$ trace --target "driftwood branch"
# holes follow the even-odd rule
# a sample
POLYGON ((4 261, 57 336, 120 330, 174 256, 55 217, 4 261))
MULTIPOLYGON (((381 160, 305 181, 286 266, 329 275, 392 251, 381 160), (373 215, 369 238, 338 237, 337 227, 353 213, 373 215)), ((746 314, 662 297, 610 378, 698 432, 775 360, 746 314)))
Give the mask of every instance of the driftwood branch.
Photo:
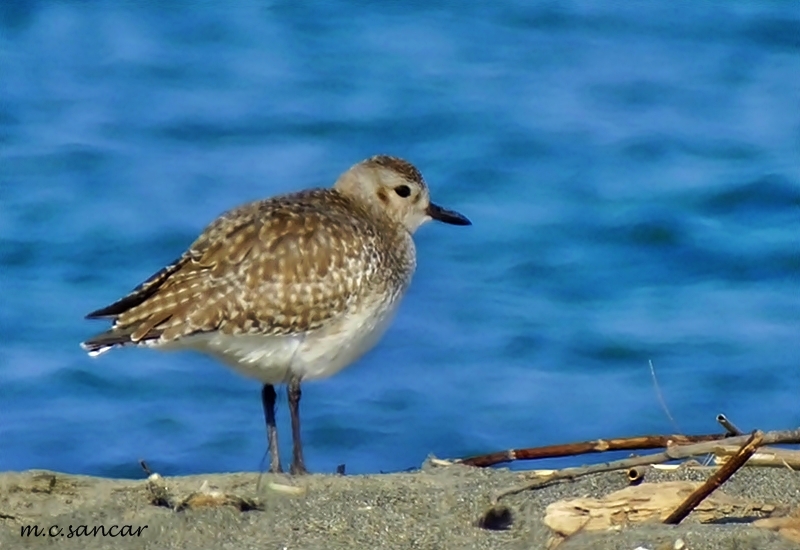
MULTIPOLYGON (((662 521, 703 483, 677 480, 642 484, 623 488, 600 497, 590 497, 586 496, 559 500, 546 506, 543 523, 555 533, 549 548, 555 548, 557 544, 580 532, 590 532, 615 530, 625 526, 662 521)), ((745 497, 733 497, 718 489, 701 502, 692 512, 695 519, 702 523, 714 522, 729 517, 762 517, 769 514, 782 513, 785 507, 775 503, 755 501, 745 497)), ((676 548, 680 546, 667 543, 656 547, 663 550, 676 548)), ((785 525, 772 523, 770 527, 777 530, 785 525)), ((507 508, 500 504, 497 508, 507 508)))
MULTIPOLYGON (((504 497, 544 486, 558 480, 571 479, 592 474, 620 470, 626 470, 635 467, 660 463, 713 453, 716 446, 723 445, 744 445, 749 440, 749 435, 729 437, 721 440, 682 445, 671 445, 664 452, 643 456, 633 457, 604 463, 585 466, 565 468, 531 481, 495 493, 492 499, 494 503, 504 497)), ((763 434, 762 444, 800 444, 800 429, 794 430, 770 431, 763 434)))
MULTIPOLYGON (((800 450, 762 446, 757 451, 748 461, 748 466, 782 467, 792 470, 800 470, 800 450)), ((727 445, 722 445, 714 448, 715 462, 718 464, 724 464, 734 455, 739 451, 739 447, 727 445)))
POLYGON ((658 449, 667 447, 671 445, 683 445, 704 442, 719 442, 727 438, 729 434, 681 435, 675 435, 649 435, 621 438, 603 439, 565 444, 553 445, 520 449, 514 449, 475 456, 459 460, 459 463, 471 466, 486 467, 518 460, 532 460, 548 458, 554 458, 612 451, 628 451, 658 449))
POLYGON ((686 517, 707 497, 734 474, 737 470, 743 466, 754 453, 763 440, 763 432, 755 431, 735 455, 713 474, 700 486, 695 490, 665 519, 663 523, 677 525, 686 517))

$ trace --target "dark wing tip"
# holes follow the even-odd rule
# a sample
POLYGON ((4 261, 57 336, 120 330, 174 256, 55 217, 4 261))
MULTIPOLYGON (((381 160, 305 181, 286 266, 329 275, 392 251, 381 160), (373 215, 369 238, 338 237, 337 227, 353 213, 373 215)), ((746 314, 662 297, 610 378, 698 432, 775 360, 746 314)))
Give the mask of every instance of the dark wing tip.
POLYGON ((109 305, 91 312, 85 316, 85 319, 101 319, 114 318, 124 313, 130 309, 141 304, 155 293, 162 284, 187 261, 187 257, 184 255, 154 274, 124 297, 109 305))
POLYGON ((106 307, 93 311, 85 315, 85 319, 91 320, 96 319, 103 319, 113 317, 118 314, 110 311, 112 306, 106 306, 106 307))
POLYGON ((109 305, 91 312, 84 317, 87 319, 113 319, 124 313, 130 309, 142 303, 147 298, 154 293, 154 289, 149 292, 134 292, 124 297, 109 305))

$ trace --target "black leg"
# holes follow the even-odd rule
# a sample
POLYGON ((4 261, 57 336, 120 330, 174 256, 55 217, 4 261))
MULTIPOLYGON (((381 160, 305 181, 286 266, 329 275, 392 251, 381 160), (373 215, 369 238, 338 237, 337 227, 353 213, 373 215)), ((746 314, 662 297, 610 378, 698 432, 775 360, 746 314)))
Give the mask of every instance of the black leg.
POLYGON ((291 421, 293 441, 293 457, 290 469, 290 473, 295 474, 308 474, 304 464, 301 436, 300 420, 299 413, 299 402, 301 397, 300 380, 294 377, 288 384, 287 391, 291 421))
POLYGON ((268 444, 268 449, 270 457, 270 470, 273 474, 282 472, 279 453, 277 435, 277 429, 275 419, 275 411, 276 393, 273 385, 269 384, 264 384, 262 388, 262 401, 267 428, 268 444))

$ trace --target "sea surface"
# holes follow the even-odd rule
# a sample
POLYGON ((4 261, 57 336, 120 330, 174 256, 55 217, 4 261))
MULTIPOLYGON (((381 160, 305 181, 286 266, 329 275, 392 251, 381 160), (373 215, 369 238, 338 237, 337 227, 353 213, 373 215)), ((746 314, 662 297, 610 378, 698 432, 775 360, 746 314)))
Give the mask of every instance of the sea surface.
MULTIPOLYGON (((637 434, 718 432, 715 416, 724 412, 740 429, 787 429, 800 425, 800 15, 797 2, 738 1, 381 2, 60 2, 0 1, 0 470, 42 468, 97 475, 141 477, 140 458, 162 474, 259 470, 267 447, 258 385, 201 355, 126 348, 90 359, 77 344, 107 326, 82 317, 121 296, 181 253, 213 218, 235 205, 287 191, 332 184, 340 172, 366 157, 382 152, 407 158, 421 169, 437 202, 470 216, 473 227, 428 224, 417 233, 419 271, 392 327, 373 351, 334 378, 305 384, 301 406, 307 462, 311 471, 330 472, 343 463, 351 474, 395 471, 419 466, 429 454, 451 458, 510 448, 637 434)), ((290 434, 284 393, 278 410, 284 461, 290 460, 290 434)))

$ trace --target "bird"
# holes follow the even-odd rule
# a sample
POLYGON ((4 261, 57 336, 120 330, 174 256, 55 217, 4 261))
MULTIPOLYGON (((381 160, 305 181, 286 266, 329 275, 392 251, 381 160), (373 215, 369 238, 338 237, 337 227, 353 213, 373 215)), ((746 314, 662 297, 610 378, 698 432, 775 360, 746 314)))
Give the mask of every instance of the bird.
POLYGON ((302 382, 333 376, 374 347, 388 328, 411 282, 417 264, 413 234, 430 219, 458 226, 472 225, 468 217, 431 202, 428 186, 419 170, 405 159, 387 155, 377 155, 358 162, 342 173, 331 187, 307 189, 248 203, 227 211, 211 222, 183 254, 113 303, 89 313, 85 318, 112 321, 109 329, 80 343, 90 356, 97 356, 113 348, 131 346, 167 350, 191 350, 209 355, 245 377, 260 381, 271 473, 282 472, 275 419, 276 385, 286 384, 293 442, 290 474, 307 474, 302 446, 299 408, 302 382))

